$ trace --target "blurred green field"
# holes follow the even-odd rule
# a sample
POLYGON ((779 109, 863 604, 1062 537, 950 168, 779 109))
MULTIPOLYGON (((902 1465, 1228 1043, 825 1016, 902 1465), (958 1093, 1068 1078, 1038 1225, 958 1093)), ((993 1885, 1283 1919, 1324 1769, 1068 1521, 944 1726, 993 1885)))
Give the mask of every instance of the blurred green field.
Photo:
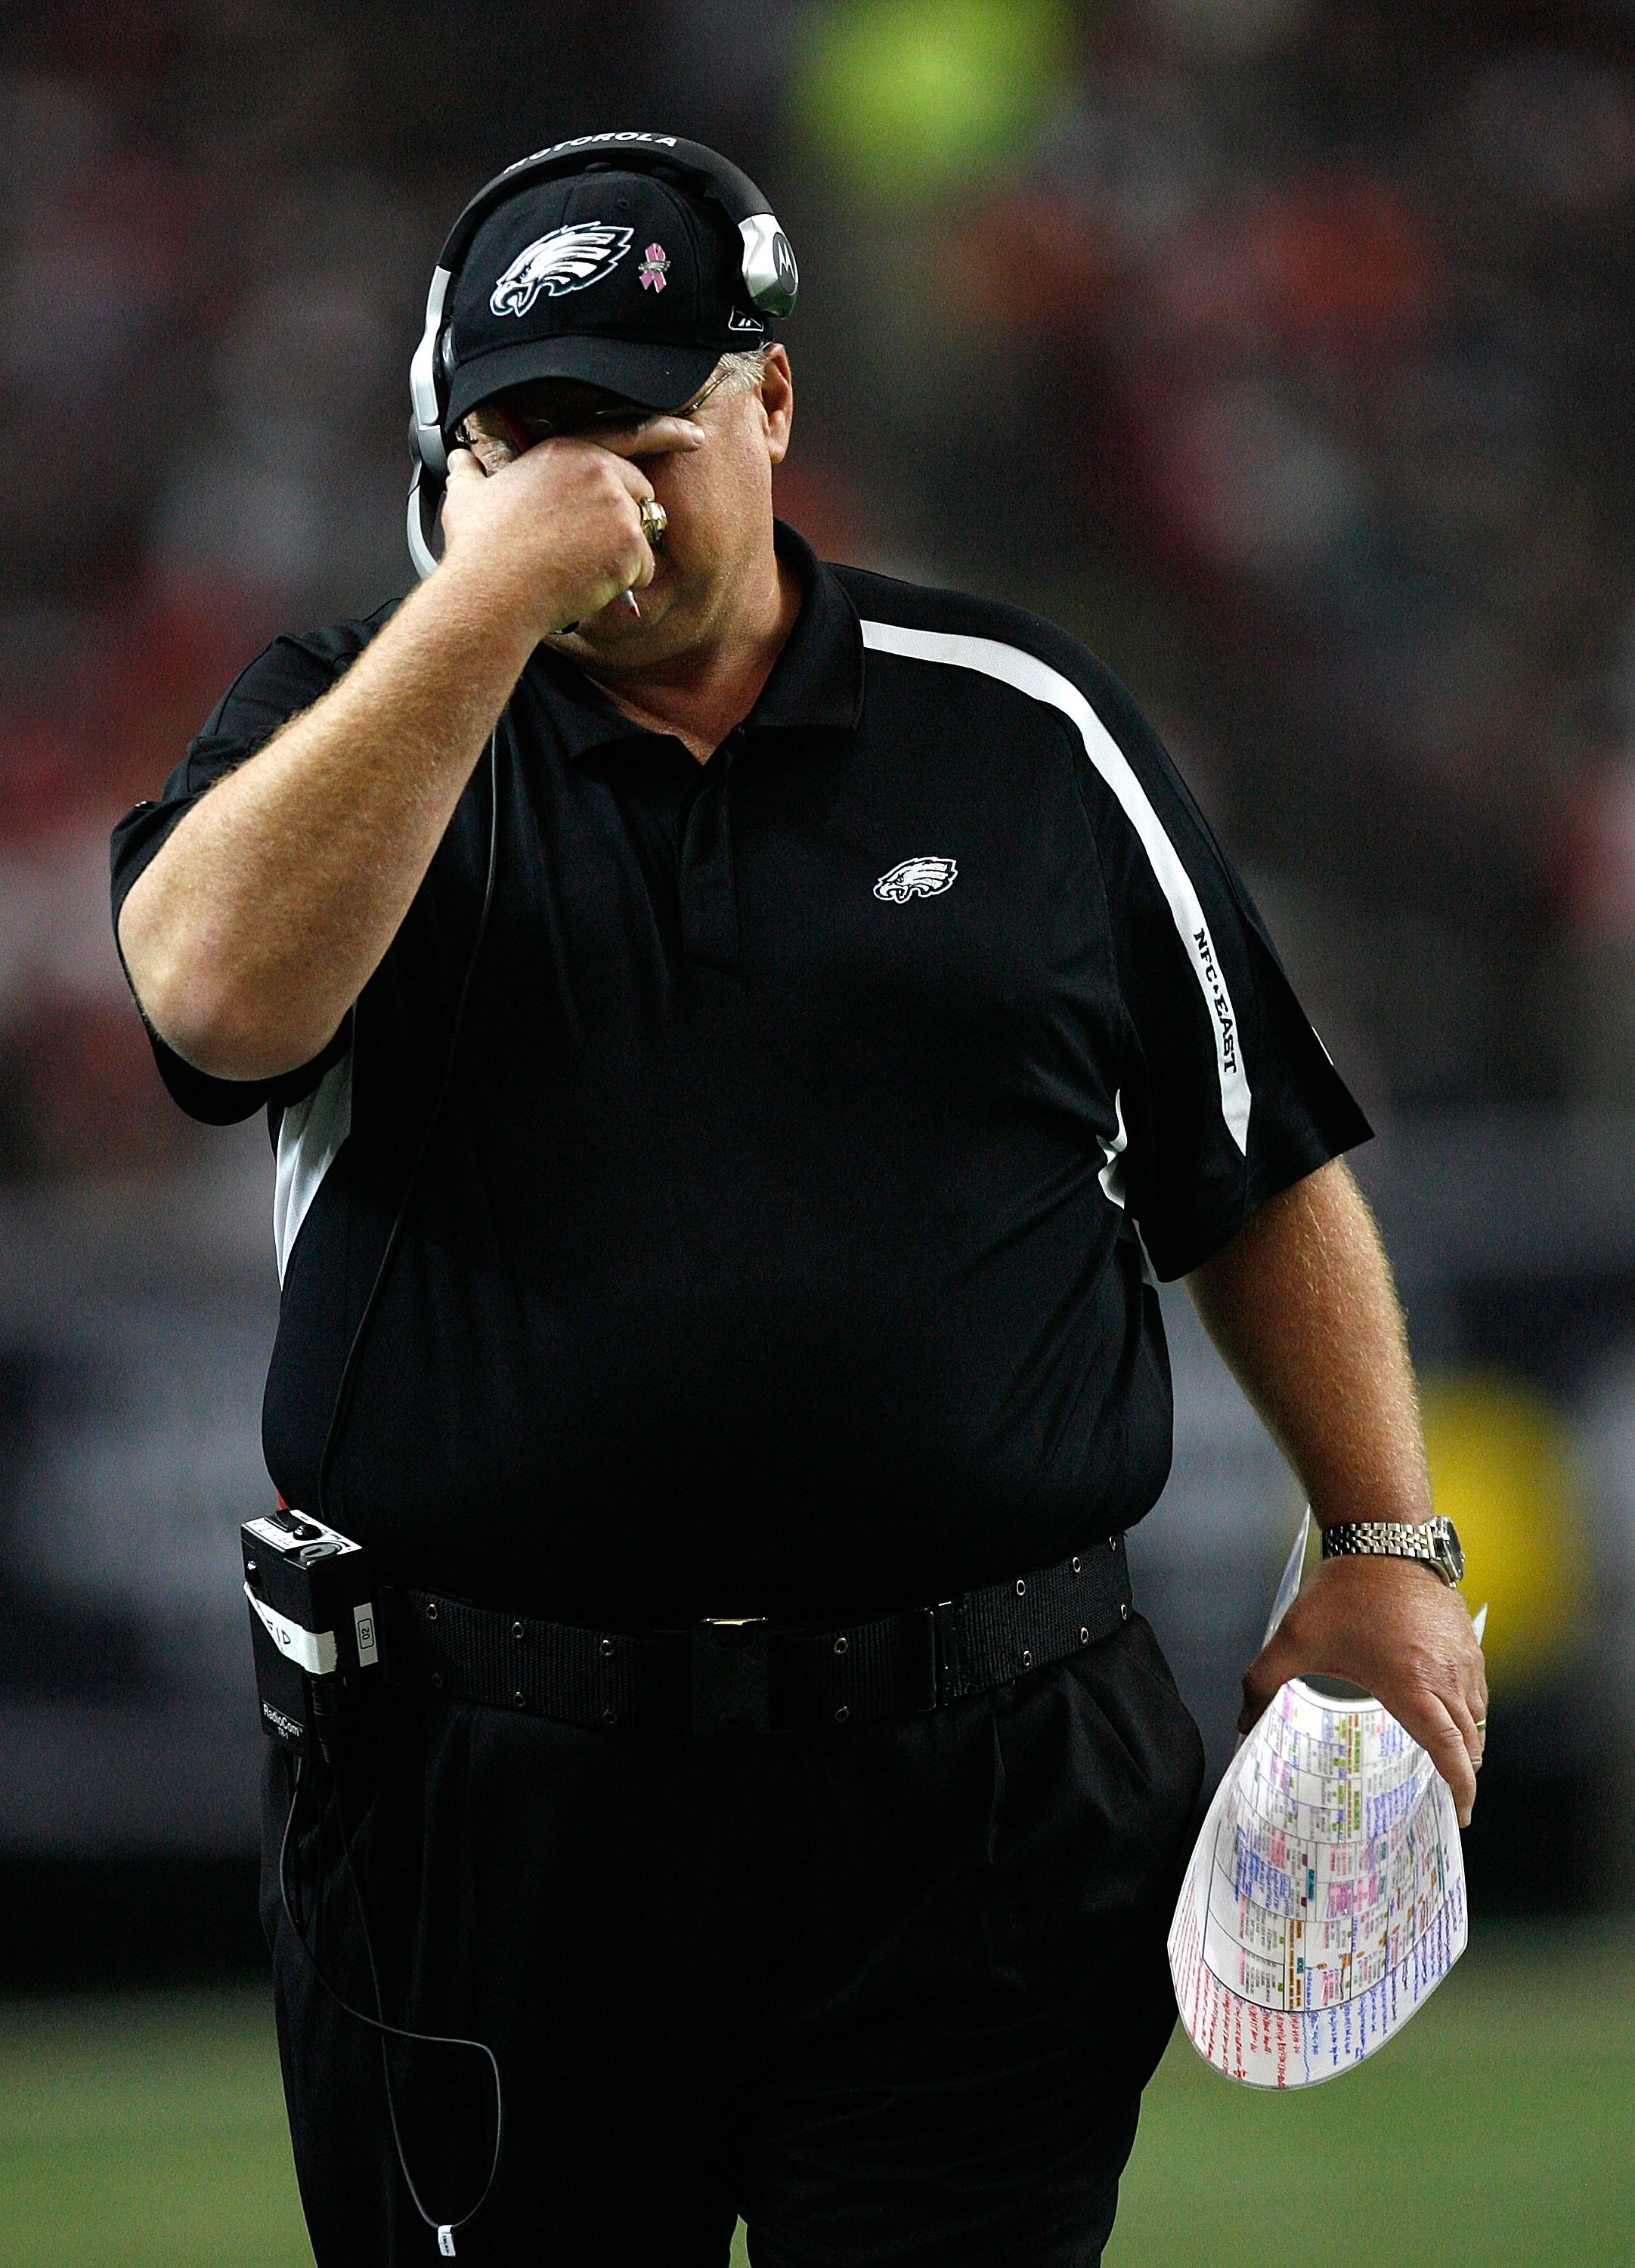
MULTIPOLYGON (((1635 1933, 1555 1926, 1486 1934, 1404 2036, 1364 2070, 1303 2096, 1270 2100, 1227 2086, 1176 2041, 1150 2094, 1107 2268, 1262 2268, 1272 2252, 1315 2251, 1329 2268, 1435 2260, 1440 2268, 1624 2268, 1635 2257, 1635 1933)), ((312 2268, 294 2190, 268 2009, 260 1992, 239 1991, 18 2003, 0 2008, 0 2264, 29 2268, 312 2268)))

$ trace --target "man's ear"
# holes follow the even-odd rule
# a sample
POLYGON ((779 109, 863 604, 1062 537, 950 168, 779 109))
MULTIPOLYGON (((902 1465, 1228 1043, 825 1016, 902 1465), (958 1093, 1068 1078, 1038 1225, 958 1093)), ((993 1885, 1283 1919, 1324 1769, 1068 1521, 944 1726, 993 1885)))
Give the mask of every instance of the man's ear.
POLYGON ((762 369, 759 390, 765 425, 769 459, 774 466, 781 463, 788 453, 792 425, 793 404, 792 374, 785 350, 780 343, 770 346, 762 369))

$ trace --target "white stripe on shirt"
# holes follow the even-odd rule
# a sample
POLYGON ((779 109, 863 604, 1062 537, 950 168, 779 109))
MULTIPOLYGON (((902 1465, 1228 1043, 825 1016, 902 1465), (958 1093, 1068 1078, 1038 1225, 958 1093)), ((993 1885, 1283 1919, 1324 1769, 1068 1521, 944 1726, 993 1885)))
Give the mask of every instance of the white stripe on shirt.
POLYGON ((298 1233, 323 1180, 351 1128, 352 1059, 350 1049, 326 1073, 312 1094, 284 1111, 278 1132, 274 1207, 274 1235, 279 1279, 282 1284, 298 1233))
POLYGON ((1078 688, 1070 680, 1024 650, 1001 641, 946 631, 928 631, 865 619, 860 624, 865 647, 905 658, 980 672, 1059 711, 1077 730, 1089 762, 1116 798, 1140 841, 1203 993, 1214 1039, 1223 1119, 1236 1146, 1246 1156, 1251 1097, 1240 1042, 1238 1021, 1194 883, 1130 762, 1078 688))

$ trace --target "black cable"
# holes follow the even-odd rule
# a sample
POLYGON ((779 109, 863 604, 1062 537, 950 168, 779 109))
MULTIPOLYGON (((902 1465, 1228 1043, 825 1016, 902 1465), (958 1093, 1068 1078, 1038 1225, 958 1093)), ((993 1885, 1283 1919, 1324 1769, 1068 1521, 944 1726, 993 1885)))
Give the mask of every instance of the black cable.
POLYGON ((446 2257, 453 2255, 453 2236, 481 2211, 491 2192, 500 2163, 504 2134, 503 2090, 497 2058, 486 2043, 456 2036, 433 2035, 387 2023, 384 2017, 384 2004, 360 1877, 354 1862, 338 1768, 333 1780, 336 1817, 347 1872, 351 1881, 377 2013, 374 2018, 350 2005, 326 1977, 295 1914, 289 1888, 288 1857, 302 1788, 305 1758, 297 1756, 290 1805, 279 1848, 278 1883, 281 1904, 286 1921, 318 1983, 341 2012, 379 2034, 384 2085, 390 2126, 400 2169, 415 2208, 424 2224, 435 2232, 446 2257), (397 2115, 387 2042, 394 2036, 412 2043, 462 2048, 482 2054, 490 2066, 495 2097, 495 2142, 487 2179, 476 2201, 458 2219, 441 2223, 427 2210, 410 2172, 397 2115))
MULTIPOLYGON (((379 2033, 387 2106, 398 2163, 416 2211, 438 2237, 439 2250, 452 2254, 453 2232, 467 2223, 486 2203, 497 2173, 503 2135, 503 2096, 498 2064, 491 2050, 482 2042, 417 2033, 387 2024, 360 1877, 353 1860, 338 1768, 335 1776, 335 1809, 346 1867, 352 1883, 377 2014, 373 2018, 347 2003, 324 1976, 291 1909, 285 1864, 301 1786, 302 1760, 298 1758, 291 1804, 279 1852, 279 1893, 286 1918, 320 1984, 342 2011, 379 2033), (495 2094, 496 2142, 487 2180, 477 2203, 456 2222, 439 2223, 427 2212, 411 2176, 399 2127, 387 2051, 387 2036, 425 2043, 464 2047, 482 2053, 490 2063, 495 2094)), ((495 895, 499 827, 498 722, 489 740, 490 826, 485 879, 478 921, 459 990, 442 1074, 371 1287, 346 1352, 319 1462, 316 1515, 328 1526, 328 1494, 330 1472, 348 1415, 361 1352, 380 1302, 436 1130, 453 1086, 461 1032, 495 895)))
POLYGON ((490 825, 486 877, 478 922, 458 995, 444 1069, 377 1270, 344 1359, 319 1463, 316 1489, 318 1518, 328 1525, 328 1495, 330 1471, 348 1415, 360 1355, 394 1263, 434 1133, 452 1088, 464 1019, 490 913, 496 878, 499 823, 497 722, 489 742, 490 825))

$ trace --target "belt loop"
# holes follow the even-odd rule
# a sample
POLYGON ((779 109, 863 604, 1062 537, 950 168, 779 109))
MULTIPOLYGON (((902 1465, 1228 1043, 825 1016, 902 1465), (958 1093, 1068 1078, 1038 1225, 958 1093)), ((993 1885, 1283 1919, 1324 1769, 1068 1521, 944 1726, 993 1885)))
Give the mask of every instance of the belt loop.
POLYGON ((931 1697, 921 1706, 930 1711, 963 1695, 964 1653, 961 1636, 966 1602, 962 1596, 957 1600, 945 1600, 924 1610, 931 1697))
POLYGON ((926 1697, 914 1704, 917 1713, 931 1713, 939 1706, 943 1697, 939 1657, 939 1609, 926 1608, 917 1611, 924 1644, 922 1664, 926 1697))

